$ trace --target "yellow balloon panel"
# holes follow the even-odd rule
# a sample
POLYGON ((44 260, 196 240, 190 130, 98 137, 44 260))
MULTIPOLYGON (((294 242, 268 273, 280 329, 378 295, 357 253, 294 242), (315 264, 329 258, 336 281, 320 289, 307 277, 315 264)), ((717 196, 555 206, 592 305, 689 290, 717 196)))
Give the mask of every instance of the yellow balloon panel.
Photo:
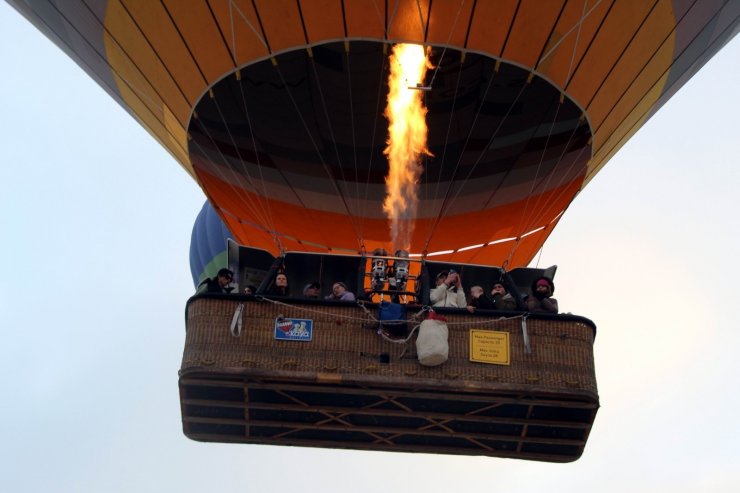
POLYGON ((538 62, 536 70, 561 89, 565 87, 585 54, 590 47, 593 40, 610 10, 610 3, 601 1, 591 1, 582 3, 572 2, 567 3, 538 62))
POLYGON ((261 59, 270 55, 270 53, 261 28, 259 19, 250 0, 233 0, 228 2, 211 2, 210 5, 215 19, 228 47, 229 47, 238 67, 247 64, 256 59, 261 59))
POLYGON ((178 33, 189 54, 194 61, 203 80, 209 85, 232 71, 236 68, 233 59, 223 36, 216 23, 208 2, 184 2, 177 0, 164 0, 164 5, 170 18, 177 27, 178 33))
MULTIPOLYGON (((160 62, 160 68, 168 72, 185 98, 192 108, 205 89, 206 83, 182 39, 175 24, 171 20, 161 3, 157 2, 127 2, 124 7, 116 0, 111 0, 105 18, 106 29, 110 32, 130 31, 128 35, 133 39, 137 30, 146 39, 147 47, 142 49, 149 50, 160 62), (135 29, 130 27, 132 20, 135 25, 135 29)), ((140 68, 147 78, 155 77, 143 67, 140 68)), ((120 67, 111 62, 113 72, 122 71, 120 67)), ((187 122, 190 117, 189 111, 185 118, 187 122)), ((177 114, 179 120, 181 115, 177 114)))
POLYGON ((517 9, 518 0, 505 0, 498 2, 478 2, 471 19, 466 48, 472 50, 490 54, 493 57, 500 57, 511 25, 511 21, 517 9))
POLYGON ((344 31, 342 13, 342 7, 340 3, 332 0, 307 0, 300 2, 301 12, 306 30, 306 35, 309 43, 315 43, 322 40, 335 39, 342 39, 345 35, 344 31))
POLYGON ((278 53, 288 49, 305 46, 306 42, 301 15, 297 2, 289 0, 256 0, 255 4, 259 13, 260 24, 264 30, 266 40, 272 53, 278 53))
POLYGON ((518 6, 515 16, 512 21, 503 52, 503 58, 508 61, 528 67, 535 67, 546 46, 554 25, 560 14, 563 4, 559 2, 543 2, 536 0, 523 0, 518 6))
POLYGON ((344 9, 345 21, 347 28, 347 34, 348 38, 371 39, 381 40, 385 39, 386 20, 386 4, 385 0, 358 0, 350 2, 343 2, 344 9))

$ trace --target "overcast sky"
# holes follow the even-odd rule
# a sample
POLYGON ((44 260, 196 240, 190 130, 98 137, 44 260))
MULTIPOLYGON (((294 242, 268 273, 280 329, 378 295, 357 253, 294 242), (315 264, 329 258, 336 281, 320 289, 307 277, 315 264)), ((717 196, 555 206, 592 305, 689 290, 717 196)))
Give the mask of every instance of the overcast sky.
POLYGON ((491 458, 196 443, 182 435, 177 379, 184 338, 184 304, 193 291, 187 256, 192 225, 205 197, 198 187, 157 142, 58 49, 5 3, 0 1, 0 176, 1 276, 0 289, 0 492, 144 492, 263 491, 352 492, 421 491, 571 492, 740 491, 740 357, 740 289, 737 253, 740 249, 737 201, 740 185, 738 113, 740 109, 740 39, 725 48, 638 132, 575 200, 544 248, 539 266, 558 264, 556 296, 562 309, 592 318, 599 328, 595 348, 601 407, 582 459, 566 465, 491 458))

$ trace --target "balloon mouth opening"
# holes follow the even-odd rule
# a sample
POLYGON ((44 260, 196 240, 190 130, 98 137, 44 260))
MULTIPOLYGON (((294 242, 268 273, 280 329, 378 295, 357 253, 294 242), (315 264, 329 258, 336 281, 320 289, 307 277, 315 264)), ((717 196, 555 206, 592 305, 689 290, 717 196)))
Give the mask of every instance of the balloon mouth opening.
MULTIPOLYGON (((357 251, 362 240, 392 248, 383 207, 388 159, 383 155, 388 129, 383 114, 388 87, 388 44, 370 41, 351 41, 349 51, 341 41, 290 51, 240 68, 212 85, 198 102, 188 127, 188 152, 196 174, 208 197, 219 206, 219 213, 247 230, 258 231, 265 237, 278 235, 315 249, 333 248, 357 251), (322 219, 298 221, 285 213, 307 215, 322 219)), ((490 217, 489 211, 524 208, 528 198, 550 194, 560 197, 556 206, 538 207, 541 217, 521 228, 511 211, 496 215, 498 234, 462 242, 451 250, 490 245, 502 239, 517 238, 537 230, 562 213, 582 182, 591 153, 591 128, 581 108, 550 82, 516 65, 476 53, 432 46, 430 58, 436 72, 413 91, 421 95, 427 109, 429 155, 422 156, 424 170, 419 179, 417 222, 411 243, 402 246, 411 252, 446 251, 446 246, 423 245, 436 218, 490 217)), ((233 232, 240 242, 249 243, 237 230, 233 232)))

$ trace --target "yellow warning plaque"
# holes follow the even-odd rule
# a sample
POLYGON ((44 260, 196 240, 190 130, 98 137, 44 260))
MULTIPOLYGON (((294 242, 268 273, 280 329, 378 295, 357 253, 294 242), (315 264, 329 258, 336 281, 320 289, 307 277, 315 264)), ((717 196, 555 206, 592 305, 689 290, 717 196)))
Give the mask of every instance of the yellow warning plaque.
POLYGON ((509 333, 496 331, 482 330, 470 330, 470 334, 469 338, 470 344, 470 361, 492 364, 510 365, 510 354, 509 333))

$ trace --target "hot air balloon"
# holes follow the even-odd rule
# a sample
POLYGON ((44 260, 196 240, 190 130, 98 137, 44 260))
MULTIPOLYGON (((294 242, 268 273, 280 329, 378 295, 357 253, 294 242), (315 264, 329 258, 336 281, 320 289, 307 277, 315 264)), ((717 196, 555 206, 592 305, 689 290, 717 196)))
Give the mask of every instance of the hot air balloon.
POLYGON ((215 277, 219 269, 228 264, 227 249, 228 240, 233 237, 207 201, 196 218, 191 237, 190 258, 191 273, 196 287, 207 278, 215 277))
MULTIPOLYGON (((451 267, 508 276, 510 284, 519 285, 538 273, 524 270, 579 192, 626 142, 703 64, 737 33, 740 17, 739 2, 564 0, 559 1, 367 0, 89 1, 83 3, 9 2, 57 44, 154 136, 198 183, 232 237, 255 257, 265 254, 275 260, 265 271, 265 280, 278 269, 290 269, 302 276, 308 264, 362 282, 374 250, 397 251, 383 206, 388 190, 386 102, 393 44, 422 45, 430 59, 424 81, 411 81, 406 89, 418 93, 425 106, 426 148, 421 151, 406 256, 389 256, 388 262, 419 262, 410 282, 411 295, 423 296, 433 271, 451 267)), ((477 454, 557 461, 575 460, 582 453, 598 404, 593 366, 593 323, 578 317, 521 316, 499 326, 472 315, 449 314, 463 329, 450 331, 450 370, 419 368, 368 336, 359 321, 365 309, 303 300, 300 304, 207 296, 190 300, 187 317, 188 339, 180 379, 184 429, 189 437, 206 440, 477 454), (281 317, 313 325, 315 338, 298 342, 260 338, 241 326, 284 325, 281 317), (506 333, 509 363, 483 364, 471 356, 504 343, 491 333, 506 333), (345 339, 355 353, 352 363, 327 342, 345 339), (263 344, 264 358, 252 350, 263 344), (470 332, 480 323, 484 334, 470 332), (567 371, 553 377, 558 365, 567 371)))

